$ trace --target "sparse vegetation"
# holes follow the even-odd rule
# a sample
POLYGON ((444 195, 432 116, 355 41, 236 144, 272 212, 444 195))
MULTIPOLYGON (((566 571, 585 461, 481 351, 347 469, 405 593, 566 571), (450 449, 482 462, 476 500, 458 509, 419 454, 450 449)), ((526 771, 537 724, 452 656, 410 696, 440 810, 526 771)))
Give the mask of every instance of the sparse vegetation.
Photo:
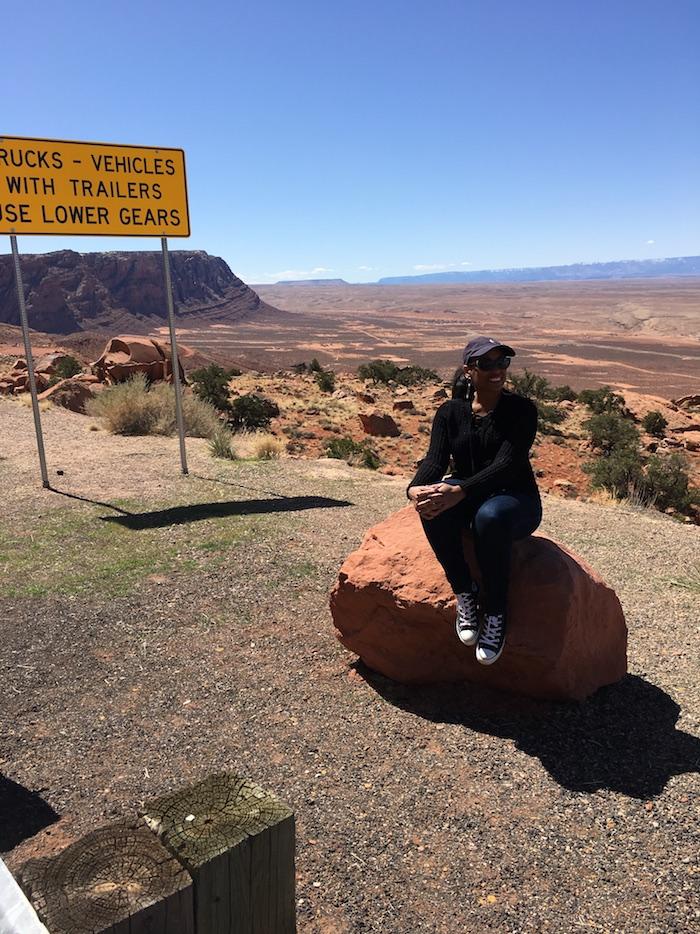
POLYGON ((77 359, 71 355, 67 355, 59 360, 55 368, 55 375, 56 381, 70 378, 82 372, 83 367, 77 359))
POLYGON ((209 449, 212 456, 219 458, 231 460, 238 459, 233 446, 233 437, 231 431, 221 425, 214 433, 209 442, 209 449))
MULTIPOLYGON (((130 380, 105 389, 87 403, 88 414, 101 418, 110 432, 125 435, 173 435, 177 429, 174 390, 170 384, 156 383, 149 387, 144 375, 138 374, 130 380)), ((192 437, 211 438, 221 424, 214 408, 202 399, 186 391, 183 395, 183 415, 186 433, 192 437)))
POLYGON ((665 430, 668 425, 668 421, 659 410, 652 410, 643 417, 641 423, 643 430, 655 437, 663 439, 665 430))
POLYGON ((687 464, 684 457, 676 452, 665 456, 655 455, 649 458, 644 478, 644 486, 649 496, 653 498, 656 507, 663 510, 670 508, 682 513, 686 512, 696 498, 689 488, 689 478, 687 464))
POLYGON ((320 370, 315 371, 314 378, 321 391, 326 393, 330 393, 334 392, 336 380, 335 373, 329 370, 320 369, 320 370))
POLYGON ((566 413, 561 410, 554 405, 547 403, 537 397, 534 401, 538 412, 538 430, 543 434, 556 434, 558 430, 555 426, 566 420, 566 413))
POLYGON ((597 457, 593 460, 583 465, 583 470, 590 475, 592 487, 606 490, 617 499, 625 499, 632 490, 641 488, 643 483, 642 461, 638 451, 631 447, 623 447, 611 450, 608 454, 597 457))
POLYGON ((626 412, 625 405, 625 401, 623 396, 614 392, 610 386, 604 386, 597 389, 585 389, 578 394, 578 401, 584 404, 595 414, 611 413, 621 415, 626 412))
POLYGON ((339 459, 353 466, 362 466, 374 470, 378 468, 381 462, 379 457, 368 441, 357 442, 346 436, 341 438, 333 438, 326 442, 325 450, 328 457, 339 459))
POLYGON ((234 375, 240 375, 240 371, 232 370, 226 370, 213 362, 211 365, 193 371, 189 376, 194 393, 222 413, 230 412, 229 383, 234 375))
POLYGON ((598 449, 606 455, 610 454, 615 450, 630 448, 636 450, 639 443, 639 433, 635 426, 629 420, 614 412, 606 411, 592 416, 583 422, 583 427, 588 431, 593 447, 598 449))
POLYGON ((279 408, 277 404, 266 398, 254 393, 249 393, 234 399, 230 406, 229 421, 234 430, 249 429, 255 430, 268 427, 273 417, 279 416, 279 408))
POLYGON ((255 442, 254 451, 256 458, 262 460, 271 460, 279 458, 284 449, 283 443, 272 435, 263 435, 255 442))
POLYGON ((513 390, 517 393, 531 399, 547 400, 552 399, 552 387, 548 380, 544 377, 531 372, 526 367, 522 374, 511 373, 509 377, 513 390))
POLYGON ((381 383, 386 384, 393 382, 406 386, 411 386, 426 382, 439 382, 440 378, 435 371, 414 365, 409 365, 405 367, 399 367, 390 360, 378 359, 367 364, 363 364, 358 367, 357 373, 360 379, 371 380, 375 385, 381 383))

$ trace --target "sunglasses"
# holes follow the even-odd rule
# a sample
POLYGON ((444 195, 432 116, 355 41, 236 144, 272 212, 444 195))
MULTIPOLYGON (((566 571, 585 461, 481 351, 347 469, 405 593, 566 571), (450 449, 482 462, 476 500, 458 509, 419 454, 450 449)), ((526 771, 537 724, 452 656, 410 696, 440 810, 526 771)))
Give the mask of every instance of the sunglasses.
POLYGON ((472 365, 482 371, 492 371, 500 369, 506 369, 510 366, 511 358, 507 356, 502 356, 495 359, 479 358, 475 359, 471 365, 472 365))

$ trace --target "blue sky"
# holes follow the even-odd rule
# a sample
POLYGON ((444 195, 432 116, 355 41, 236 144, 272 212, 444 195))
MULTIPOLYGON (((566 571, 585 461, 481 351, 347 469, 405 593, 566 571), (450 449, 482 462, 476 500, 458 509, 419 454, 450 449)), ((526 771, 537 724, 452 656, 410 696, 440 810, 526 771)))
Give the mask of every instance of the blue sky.
MULTIPOLYGON (((700 7, 698 0, 435 0, 352 0, 269 0, 217 2, 77 0, 64 4, 36 0, 14 5, 3 18, 3 128, 7 135, 182 147, 186 152, 192 237, 170 242, 171 248, 203 249, 223 257, 246 282, 270 282, 279 278, 338 277, 359 281, 453 268, 464 270, 697 254, 700 250, 700 7)), ((158 240, 116 238, 56 238, 20 237, 20 251, 158 249, 158 240)))

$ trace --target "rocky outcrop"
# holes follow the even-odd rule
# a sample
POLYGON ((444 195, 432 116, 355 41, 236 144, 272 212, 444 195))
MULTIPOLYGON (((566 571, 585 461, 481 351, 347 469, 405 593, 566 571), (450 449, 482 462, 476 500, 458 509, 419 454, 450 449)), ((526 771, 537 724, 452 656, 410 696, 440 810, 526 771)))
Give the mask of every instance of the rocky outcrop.
MULTIPOLYGON (((82 254, 69 250, 45 254, 20 256, 30 326, 35 329, 64 334, 84 330, 145 332, 168 318, 161 252, 111 252, 82 254)), ((176 314, 180 317, 194 315, 214 321, 231 322, 268 307, 255 292, 233 274, 224 260, 201 251, 175 251, 170 252, 172 282, 176 314)), ((0 323, 19 324, 19 314, 11 255, 0 256, 0 323)))
POLYGON ((400 434, 400 429, 394 420, 390 415, 377 412, 370 413, 359 413, 359 418, 364 432, 370 436, 381 437, 398 437, 400 434))
MULTIPOLYGON (((166 347, 155 339, 131 335, 120 335, 109 340, 100 358, 92 364, 93 371, 101 381, 110 384, 124 382, 139 373, 144 375, 149 382, 163 380, 172 381, 172 362, 170 346, 166 347)), ((184 381, 184 371, 180 363, 180 379, 184 381)))
POLYGON ((49 388, 38 396, 39 400, 49 400, 53 403, 77 413, 85 414, 85 407, 87 402, 94 397, 96 389, 103 388, 96 383, 92 387, 87 381, 74 378, 62 380, 49 388))
MULTIPOLYGON (((359 549, 346 558, 331 596, 331 611, 339 640, 374 670, 399 682, 415 683, 471 681, 540 698, 581 700, 602 686, 620 680, 626 673, 626 624, 616 594, 576 555, 544 536, 533 536, 515 544, 511 579, 508 640, 502 658, 491 667, 478 665, 473 649, 461 645, 454 632, 455 604, 448 583, 427 542, 415 510, 410 505, 368 531, 359 549)), ((466 554, 476 578, 480 577, 471 546, 465 537, 466 554)))

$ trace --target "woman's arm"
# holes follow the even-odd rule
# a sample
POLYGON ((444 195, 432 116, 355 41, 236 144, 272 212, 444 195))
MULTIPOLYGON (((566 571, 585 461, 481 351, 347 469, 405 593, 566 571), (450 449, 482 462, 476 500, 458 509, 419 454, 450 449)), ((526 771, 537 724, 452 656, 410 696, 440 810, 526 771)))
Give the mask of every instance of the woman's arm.
POLYGON ((429 449, 407 489, 408 498, 415 500, 416 496, 412 494, 413 488, 434 484, 442 479, 449 462, 450 452, 447 428, 447 412, 449 405, 449 401, 442 404, 435 414, 432 427, 429 449))

